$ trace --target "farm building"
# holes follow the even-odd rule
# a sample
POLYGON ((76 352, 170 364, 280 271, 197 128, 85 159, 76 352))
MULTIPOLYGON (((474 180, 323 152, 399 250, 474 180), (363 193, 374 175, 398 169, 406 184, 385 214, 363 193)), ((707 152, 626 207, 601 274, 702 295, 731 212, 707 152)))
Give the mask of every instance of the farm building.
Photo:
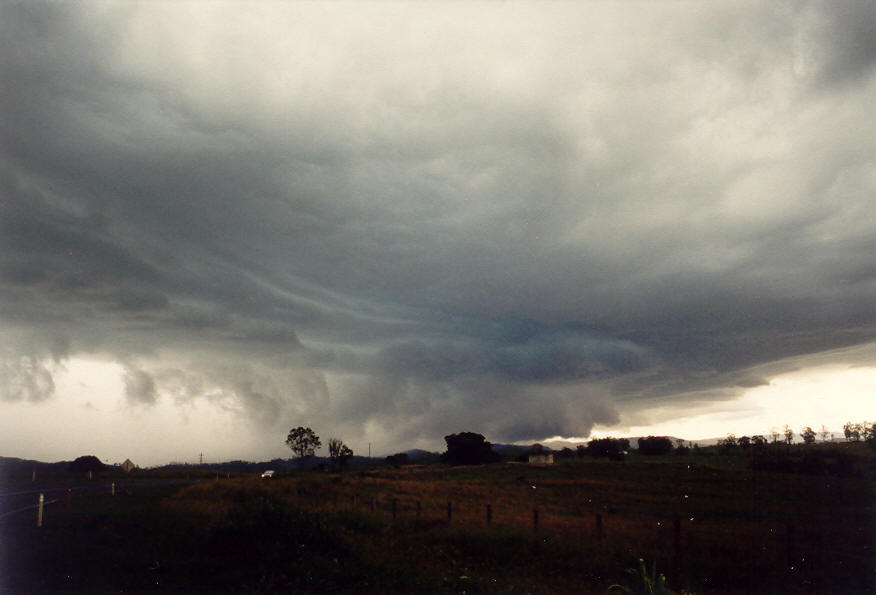
POLYGON ((136 466, 130 459, 126 459, 121 465, 121 467, 125 472, 129 472, 135 468, 136 468, 136 466))

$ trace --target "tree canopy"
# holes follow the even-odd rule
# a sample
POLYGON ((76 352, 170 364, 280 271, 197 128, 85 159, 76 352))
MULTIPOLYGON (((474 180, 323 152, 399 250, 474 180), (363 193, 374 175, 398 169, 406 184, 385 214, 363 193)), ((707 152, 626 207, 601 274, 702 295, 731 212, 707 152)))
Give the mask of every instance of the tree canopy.
POLYGON ((589 441, 586 447, 586 451, 592 458, 605 457, 614 459, 620 457, 622 452, 628 450, 630 446, 629 440, 625 438, 621 439, 610 437, 595 439, 589 441))
POLYGON ((95 455, 87 455, 76 458, 69 466, 69 471, 77 473, 97 472, 105 470, 105 466, 95 455))
MULTIPOLYGON (((672 451, 672 442, 670 438, 666 437, 661 437, 649 436, 647 437, 638 439, 638 444, 640 453, 646 455, 663 455, 672 451)), ((734 445, 735 443, 735 436, 734 438, 734 445)))
POLYGON ((328 443, 329 453, 333 469, 342 468, 346 466, 347 462, 354 454, 352 450, 338 438, 331 438, 328 443))
POLYGON ((317 449, 321 447, 321 442, 319 437, 310 427, 298 427, 290 430, 286 440, 286 443, 295 455, 302 460, 307 457, 314 456, 317 449))
POLYGON ((447 451, 441 455, 442 462, 454 465, 474 465, 494 462, 501 460, 501 456, 492 450, 492 446, 483 435, 471 432, 463 432, 444 436, 447 444, 447 451))

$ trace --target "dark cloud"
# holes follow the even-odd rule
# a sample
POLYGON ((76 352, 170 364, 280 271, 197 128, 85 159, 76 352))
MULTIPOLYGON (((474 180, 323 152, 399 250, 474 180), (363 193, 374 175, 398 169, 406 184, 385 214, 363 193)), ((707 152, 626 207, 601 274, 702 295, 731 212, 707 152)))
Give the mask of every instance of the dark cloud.
POLYGON ((124 386, 125 394, 129 402, 133 404, 152 405, 157 401, 156 387, 153 378, 145 371, 131 367, 129 367, 125 370, 124 377, 124 386))
POLYGON ((51 369, 38 358, 23 356, 5 358, 2 364, 3 380, 1 396, 3 401, 21 401, 40 402, 48 399, 54 395, 55 385, 51 369))
POLYGON ((426 443, 465 426, 501 441, 587 434, 594 424, 617 423, 619 409, 710 389, 723 397, 766 380, 760 365, 876 341, 874 189, 873 61, 873 9, 852 3, 753 6, 720 3, 701 12, 680 4, 661 10, 564 5, 473 8, 473 18, 454 19, 458 7, 371 7, 351 21, 337 12, 271 5, 247 12, 232 4, 192 11, 189 5, 101 5, 10 4, 0 9, 0 328, 3 338, 4 401, 47 401, 53 394, 52 362, 90 353, 127 363, 125 394, 133 404, 154 404, 166 393, 180 406, 202 399, 268 428, 294 422, 330 425, 342 434, 426 443), (398 36, 376 34, 389 23, 398 36))
POLYGON ((820 10, 813 10, 811 27, 805 33, 802 42, 815 62, 815 77, 820 85, 834 85, 852 83, 870 78, 876 70, 876 7, 871 3, 863 3, 843 1, 836 3, 824 3, 819 6, 820 10))

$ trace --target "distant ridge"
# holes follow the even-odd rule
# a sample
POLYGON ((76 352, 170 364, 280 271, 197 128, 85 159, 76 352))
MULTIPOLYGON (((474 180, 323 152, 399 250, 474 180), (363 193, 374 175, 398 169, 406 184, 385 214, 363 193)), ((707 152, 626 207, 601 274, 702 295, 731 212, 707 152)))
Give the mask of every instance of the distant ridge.
MULTIPOLYGON (((197 468, 229 472, 260 472, 267 469, 282 470, 299 469, 298 460, 293 458, 277 458, 259 462, 238 460, 202 464, 175 462, 147 467, 156 470, 190 468, 197 468)), ((35 460, 0 456, 0 477, 22 476, 36 471, 53 472, 66 471, 72 461, 43 462, 35 460)), ((533 442, 526 444, 502 443, 492 443, 492 449, 507 459, 513 459, 531 450, 538 445, 546 452, 558 452, 565 448, 576 450, 578 446, 586 446, 588 441, 576 442, 558 440, 554 441, 533 442)), ((438 462, 442 453, 415 448, 401 451, 410 458, 411 463, 427 463, 438 462)), ((384 457, 371 457, 355 455, 346 462, 349 468, 383 463, 384 457)), ((692 444, 703 447, 716 445, 722 438, 711 438, 696 440, 682 439, 672 436, 666 436, 672 440, 674 446, 681 439, 686 446, 692 444)), ((315 456, 308 459, 305 465, 307 469, 330 464, 330 457, 315 456)), ((639 436, 628 438, 631 449, 637 449, 639 436)))
POLYGON ((66 471, 72 461, 62 461, 51 463, 13 457, 4 457, 0 456, 0 477, 5 477, 18 476, 32 473, 33 471, 40 472, 52 471, 50 472, 66 471))

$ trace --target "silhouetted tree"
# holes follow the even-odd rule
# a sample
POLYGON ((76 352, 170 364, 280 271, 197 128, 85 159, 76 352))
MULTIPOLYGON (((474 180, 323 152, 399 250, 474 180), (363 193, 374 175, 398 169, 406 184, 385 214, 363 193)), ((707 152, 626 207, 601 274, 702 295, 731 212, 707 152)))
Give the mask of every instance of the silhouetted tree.
POLYGON ((310 427, 298 427, 290 430, 286 440, 286 443, 299 460, 299 465, 303 465, 306 458, 314 456, 317 449, 321 447, 321 442, 318 436, 310 427))
POLYGON ((470 432, 463 432, 446 436, 447 451, 441 455, 441 461, 453 465, 471 465, 495 462, 501 459, 500 455, 492 450, 491 442, 486 441, 483 435, 470 432))
POLYGON ((672 449, 672 442, 670 438, 666 437, 661 437, 649 436, 647 437, 638 439, 639 452, 645 455, 663 455, 669 453, 672 449))
POLYGON ((353 455, 353 451, 339 439, 335 438, 331 438, 328 443, 329 453, 332 469, 341 469, 346 467, 347 462, 353 455))
POLYGON ((861 424, 854 424, 851 422, 847 422, 843 427, 844 434, 847 441, 854 442, 860 441, 861 437, 861 431, 862 429, 861 424))
POLYGON ((816 433, 811 427, 807 426, 801 430, 801 437, 803 440, 804 444, 813 444, 816 439, 816 433))
POLYGON ((864 430, 864 438, 868 445, 876 449, 876 422, 866 422, 863 424, 864 430))
POLYGON ((726 454, 731 453, 735 451, 738 445, 738 441, 735 435, 729 433, 726 438, 718 440, 717 444, 718 450, 726 454))
POLYGON ((786 441, 786 443, 790 445, 793 441, 794 432, 793 431, 789 426, 790 425, 785 424, 783 433, 786 441))
POLYGON ((87 455, 78 457, 69 464, 69 472, 79 473, 98 472, 105 470, 105 466, 95 455, 87 455))
POLYGON ((587 452, 592 458, 607 457, 614 460, 615 459, 621 458, 621 452, 628 450, 630 445, 628 439, 621 439, 609 437, 589 441, 587 447, 587 452))
POLYGON ((738 440, 734 434, 728 434, 726 438, 722 440, 719 440, 719 444, 726 446, 734 447, 738 445, 738 440))
POLYGON ((386 463, 391 465, 396 468, 405 465, 410 464, 410 456, 406 453, 403 452, 392 455, 386 457, 385 460, 386 463))

